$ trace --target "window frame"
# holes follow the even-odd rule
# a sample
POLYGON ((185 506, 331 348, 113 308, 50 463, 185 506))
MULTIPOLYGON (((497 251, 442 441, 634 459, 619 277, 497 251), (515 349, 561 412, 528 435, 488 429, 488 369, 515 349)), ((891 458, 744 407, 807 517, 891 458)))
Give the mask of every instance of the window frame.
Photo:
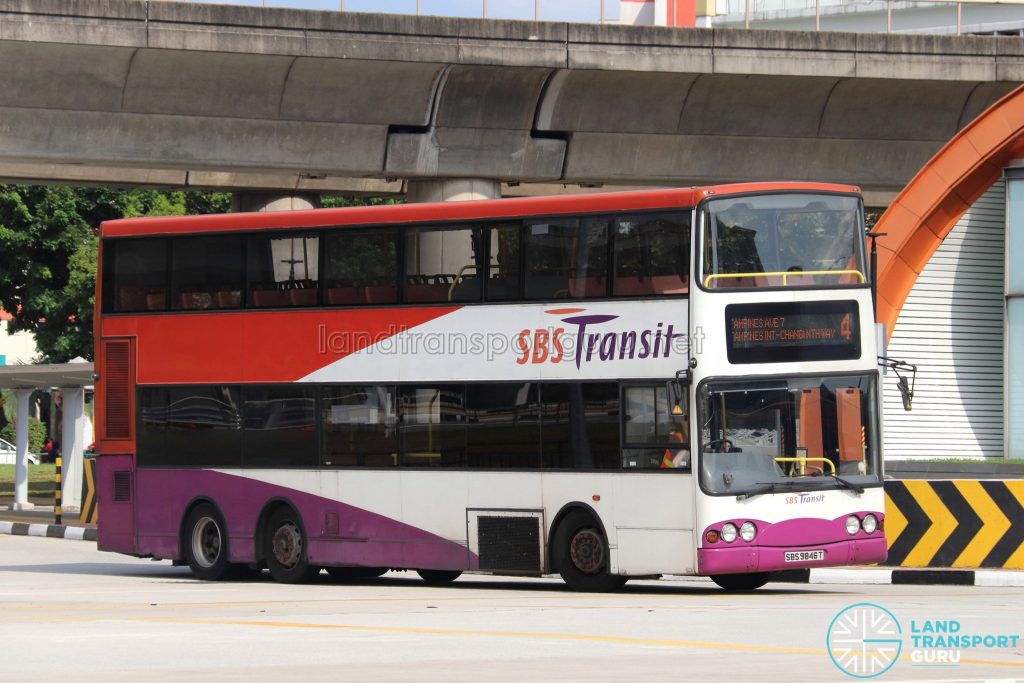
MULTIPOLYGON (((652 380, 634 380, 620 381, 620 452, 624 459, 626 450, 678 450, 679 442, 666 441, 662 443, 641 443, 628 441, 626 428, 627 410, 626 393, 629 389, 638 388, 652 388, 656 392, 660 389, 666 391, 666 403, 671 401, 668 390, 667 384, 671 379, 667 378, 662 381, 652 380)), ((690 454, 686 467, 658 468, 646 468, 642 467, 630 468, 623 467, 622 471, 656 471, 691 472, 694 459, 693 437, 690 422, 690 412, 691 408, 689 386, 685 386, 682 396, 686 404, 684 408, 684 418, 686 422, 686 428, 690 435, 690 442, 686 444, 690 454)), ((671 407, 669 407, 669 417, 671 418, 671 407)))
POLYGON ((351 308, 440 306, 456 304, 462 306, 536 304, 540 305, 564 303, 568 301, 621 301, 663 299, 687 299, 690 293, 616 296, 614 292, 616 221, 624 217, 652 217, 684 213, 692 215, 686 256, 692 279, 700 264, 695 262, 694 243, 697 232, 693 218, 694 207, 670 207, 651 209, 531 215, 452 221, 314 226, 303 226, 290 229, 245 229, 211 233, 197 232, 178 235, 153 235, 106 238, 102 241, 105 256, 117 244, 133 240, 165 240, 167 244, 164 278, 165 307, 157 311, 114 311, 113 306, 114 272, 106 257, 103 264, 101 315, 106 315, 206 314, 226 311, 242 311, 307 310, 325 308, 340 310, 351 308), (583 297, 526 299, 527 286, 526 223, 548 220, 583 220, 603 217, 608 223, 608 237, 606 241, 606 282, 603 294, 583 297), (478 267, 482 264, 485 275, 481 283, 480 296, 470 301, 406 302, 405 285, 408 274, 405 267, 405 243, 410 230, 439 230, 468 227, 482 230, 482 253, 477 254, 478 267), (326 304, 326 243, 334 232, 368 232, 396 230, 398 299, 395 303, 326 304), (243 287, 241 308, 228 309, 171 309, 169 305, 173 273, 171 258, 176 241, 205 236, 229 237, 240 236, 243 241, 242 265, 243 287), (252 306, 250 292, 251 282, 250 261, 253 239, 269 240, 304 237, 319 237, 317 290, 316 303, 311 306, 252 306), (490 249, 493 229, 503 225, 517 225, 519 279, 516 297, 489 299, 486 285, 491 276, 490 249))
MULTIPOLYGON (((714 273, 705 274, 707 247, 705 236, 709 214, 708 203, 724 199, 732 200, 747 197, 771 196, 792 193, 786 190, 765 191, 731 194, 726 197, 714 195, 701 199, 693 209, 694 217, 691 227, 691 278, 702 291, 712 293, 744 293, 774 291, 822 291, 841 290, 845 291, 871 288, 871 274, 868 267, 865 239, 856 240, 857 256, 863 269, 859 272, 865 277, 863 282, 848 284, 816 284, 785 286, 753 286, 720 288, 716 287, 706 287, 704 283, 705 277, 714 273)), ((811 190, 804 190, 798 194, 831 197, 848 197, 858 200, 859 206, 860 223, 863 228, 865 212, 863 198, 860 194, 811 190)))
MULTIPOLYGON (((884 487, 884 466, 881 431, 883 418, 878 401, 878 394, 883 388, 881 373, 876 369, 870 370, 835 372, 814 372, 761 375, 728 376, 716 375, 703 378, 695 389, 693 410, 698 411, 696 415, 698 427, 706 422, 702 393, 708 385, 726 383, 730 384, 798 380, 821 378, 840 380, 855 377, 868 378, 875 395, 865 400, 870 410, 871 448, 873 471, 871 475, 875 480, 870 482, 856 481, 857 485, 867 489, 884 487)), ((824 486, 794 486, 793 491, 800 492, 841 489, 842 485, 829 477, 808 477, 797 480, 802 482, 824 484, 824 486)), ((701 474, 695 466, 694 472, 701 494, 712 497, 726 497, 744 493, 744 491, 714 492, 708 490, 701 474)), ((696 437, 698 448, 691 448, 691 463, 701 464, 705 455, 701 432, 691 436, 691 443, 696 437)))
MULTIPOLYGON (((623 450, 627 445, 624 427, 624 388, 628 386, 664 386, 656 382, 635 380, 534 381, 511 380, 496 382, 454 382, 396 383, 392 382, 318 383, 260 383, 195 384, 191 385, 159 384, 140 385, 135 393, 135 417, 137 429, 143 417, 141 401, 155 391, 166 392, 172 389, 227 390, 237 397, 239 426, 237 430, 237 459, 227 464, 212 464, 195 460, 185 463, 168 463, 161 448, 156 463, 150 463, 147 455, 136 450, 136 466, 142 469, 208 469, 212 467, 243 469, 254 467, 246 456, 246 427, 248 420, 246 405, 251 390, 265 391, 283 387, 310 389, 314 397, 314 435, 315 451, 306 464, 273 463, 254 466, 262 469, 339 471, 346 470, 496 472, 578 472, 616 474, 653 472, 652 468, 623 467, 623 450), (435 387, 441 385, 461 387, 464 407, 469 386, 519 386, 531 384, 530 393, 535 396, 538 413, 531 427, 536 426, 536 456, 532 465, 507 467, 470 467, 469 430, 473 428, 467 417, 463 424, 467 440, 466 456, 459 465, 417 465, 403 464, 405 449, 402 445, 400 396, 402 389, 435 387), (552 454, 545 455, 544 388, 595 385, 615 385, 615 396, 618 402, 618 415, 604 427, 614 424, 617 434, 615 440, 598 444, 598 450, 603 451, 610 447, 616 450, 615 467, 601 467, 545 466, 554 458, 552 454), (327 443, 324 415, 328 392, 336 388, 383 386, 392 392, 394 403, 394 431, 395 461, 392 465, 325 464, 327 443)), ((690 472, 690 467, 673 470, 690 472)), ((585 428, 589 439, 592 431, 585 428)), ((558 426, 557 420, 548 426, 558 426)), ((641 448, 653 448, 649 443, 641 448)))

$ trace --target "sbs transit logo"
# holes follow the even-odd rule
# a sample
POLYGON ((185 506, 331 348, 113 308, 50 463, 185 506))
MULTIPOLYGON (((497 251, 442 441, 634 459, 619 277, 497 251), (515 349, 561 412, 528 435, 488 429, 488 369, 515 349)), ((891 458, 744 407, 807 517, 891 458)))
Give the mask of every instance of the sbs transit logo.
POLYGON ((610 330, 598 326, 619 319, 620 315, 602 314, 574 315, 587 312, 585 308, 557 308, 543 311, 549 315, 564 316, 561 320, 566 325, 534 329, 523 329, 515 337, 514 346, 517 353, 516 364, 530 364, 573 362, 578 370, 582 364, 598 361, 668 358, 676 343, 682 342, 681 352, 685 353, 686 333, 676 333, 674 324, 661 321, 647 329, 624 329, 610 330))
POLYGON ((896 617, 884 607, 870 603, 858 603, 839 612, 829 625, 826 640, 829 655, 835 666, 848 675, 857 678, 870 678, 879 676, 889 670, 898 659, 902 648, 902 629, 896 617))

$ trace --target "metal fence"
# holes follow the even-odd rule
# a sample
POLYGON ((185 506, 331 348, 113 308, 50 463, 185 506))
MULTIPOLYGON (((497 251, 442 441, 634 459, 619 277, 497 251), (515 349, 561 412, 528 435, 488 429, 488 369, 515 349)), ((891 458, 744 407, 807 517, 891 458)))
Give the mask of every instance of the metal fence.
POLYGON ((496 19, 515 19, 541 21, 567 21, 589 23, 619 23, 619 0, 177 0, 186 2, 319 10, 335 10, 340 11, 496 19))

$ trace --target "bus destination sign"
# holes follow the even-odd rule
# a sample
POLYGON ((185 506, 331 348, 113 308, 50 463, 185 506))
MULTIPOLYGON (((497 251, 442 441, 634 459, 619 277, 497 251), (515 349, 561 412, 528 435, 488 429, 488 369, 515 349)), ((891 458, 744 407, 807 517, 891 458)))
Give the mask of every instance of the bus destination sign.
POLYGON ((737 364, 858 359, 861 353, 859 322, 856 300, 838 301, 784 302, 751 304, 733 304, 726 307, 727 356, 730 363, 737 364))

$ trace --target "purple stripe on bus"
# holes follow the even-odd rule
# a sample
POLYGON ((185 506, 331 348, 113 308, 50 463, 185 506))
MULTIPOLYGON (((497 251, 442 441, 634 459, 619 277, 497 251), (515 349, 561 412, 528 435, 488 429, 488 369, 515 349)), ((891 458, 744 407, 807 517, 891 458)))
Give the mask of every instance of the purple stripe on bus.
POLYGON ((137 554, 179 559, 178 533, 186 505, 198 497, 208 497, 217 504, 225 518, 229 535, 229 559, 234 562, 252 562, 255 557, 254 537, 260 514, 267 502, 273 499, 288 501, 297 509, 306 527, 309 560, 314 564, 346 564, 400 568, 469 569, 478 566, 477 558, 461 543, 449 540, 413 526, 339 501, 238 475, 206 470, 141 469, 136 471, 136 493, 138 536, 137 554), (336 519, 337 529, 331 528, 336 519))

